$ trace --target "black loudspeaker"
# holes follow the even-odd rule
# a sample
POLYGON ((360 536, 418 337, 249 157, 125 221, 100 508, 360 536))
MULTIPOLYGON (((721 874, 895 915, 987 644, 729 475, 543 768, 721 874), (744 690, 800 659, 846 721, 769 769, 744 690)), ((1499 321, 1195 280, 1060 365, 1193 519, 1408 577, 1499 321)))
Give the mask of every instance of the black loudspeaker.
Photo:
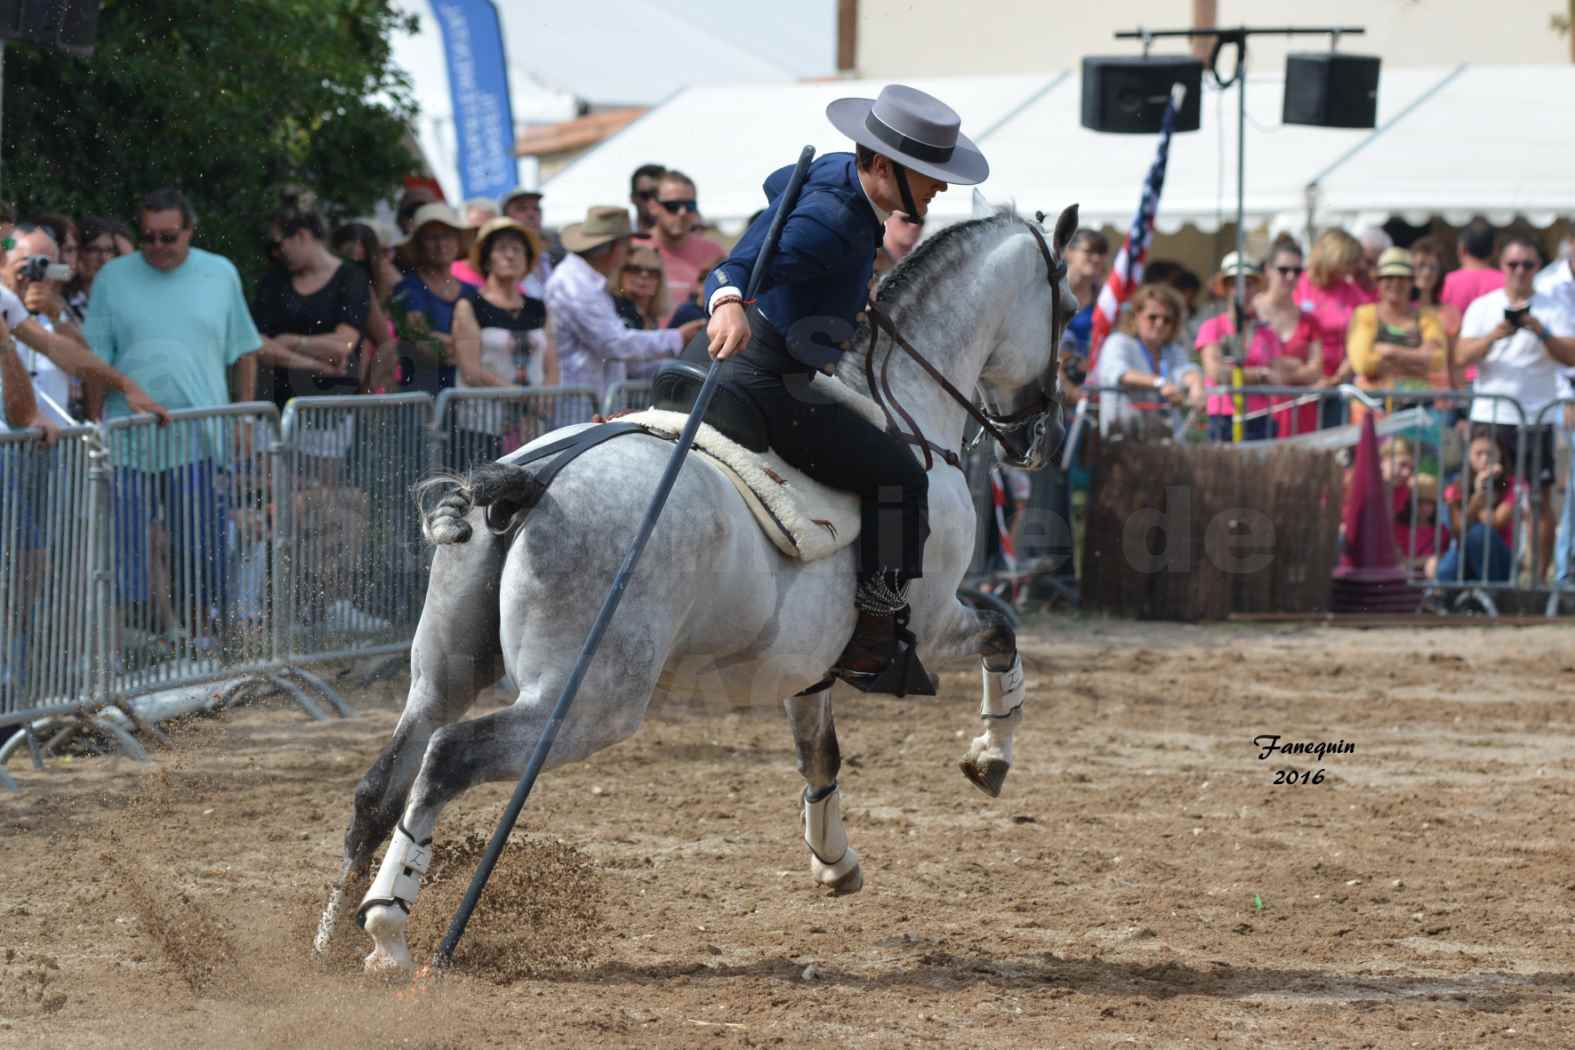
POLYGON ((1378 57, 1329 52, 1325 53, 1292 53, 1287 56, 1283 102, 1282 123, 1341 128, 1375 128, 1380 62, 1378 57))
POLYGON ((1145 57, 1117 56, 1089 56, 1082 59, 1081 125, 1093 131, 1117 133, 1155 133, 1159 131, 1172 85, 1182 83, 1188 92, 1177 115, 1175 130, 1179 132, 1197 131, 1200 126, 1202 62, 1189 56, 1166 55, 1145 57))
POLYGON ((25 42, 43 47, 55 48, 78 57, 89 57, 93 52, 101 0, 0 0, 0 40, 25 42))

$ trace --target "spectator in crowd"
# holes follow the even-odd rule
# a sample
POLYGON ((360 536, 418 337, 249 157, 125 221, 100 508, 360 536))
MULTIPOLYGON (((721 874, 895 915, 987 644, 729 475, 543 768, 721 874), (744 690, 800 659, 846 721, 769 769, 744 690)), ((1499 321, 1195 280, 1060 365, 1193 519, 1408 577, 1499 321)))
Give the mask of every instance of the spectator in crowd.
MULTIPOLYGON (((1347 356, 1358 385, 1366 389, 1419 389, 1454 386, 1445 330, 1435 309, 1419 307, 1412 299, 1415 277, 1411 254, 1403 248, 1389 248, 1380 257, 1374 273, 1380 299, 1374 303, 1364 304, 1353 311, 1347 338, 1347 356)), ((1359 421, 1365 410, 1360 405, 1352 404, 1352 421, 1359 421)))
POLYGON ((383 243, 378 232, 369 223, 353 222, 338 226, 330 235, 330 249, 335 255, 360 268, 367 278, 370 289, 367 320, 363 333, 364 376, 360 393, 382 393, 392 391, 398 384, 395 330, 386 307, 401 276, 393 261, 393 248, 383 243))
POLYGON ((271 224, 269 239, 282 264, 260 278, 251 313, 259 332, 267 337, 258 357, 265 367, 260 376, 259 390, 282 409, 295 396, 355 393, 360 388, 363 370, 369 356, 362 352, 371 304, 370 281, 364 269, 337 257, 326 247, 323 220, 313 209, 286 208, 276 213, 271 224))
POLYGON ((18 346, 3 318, 0 318, 0 433, 31 428, 36 428, 43 432, 46 444, 53 442, 56 427, 40 410, 33 392, 32 380, 18 352, 18 346))
MULTIPOLYGON (((1243 349, 1238 341, 1234 306, 1202 324, 1195 341, 1209 387, 1232 387, 1235 383, 1234 368, 1240 364, 1242 386, 1276 385, 1283 369, 1273 367, 1284 352, 1284 345, 1270 327, 1260 323, 1254 311, 1263 283, 1260 267, 1232 251, 1222 259, 1220 270, 1210 282, 1211 294, 1228 302, 1234 299, 1236 277, 1244 277, 1250 344, 1243 349)), ((1267 440, 1273 436, 1269 397, 1259 394, 1243 396, 1243 441, 1267 440)), ((1210 441, 1225 442, 1234 440, 1235 396, 1220 393, 1209 396, 1206 406, 1210 441)))
POLYGON ((520 188, 509 192, 500 201, 501 214, 536 234, 542 247, 535 262, 529 271, 523 283, 524 293, 534 299, 544 300, 546 282, 551 273, 557 255, 546 242, 543 230, 542 193, 538 190, 520 188))
MULTIPOLYGON (((662 259, 669 293, 678 301, 687 298, 695 288, 698 271, 714 266, 727 255, 721 245, 699 234, 695 228, 698 221, 697 190, 692 180, 681 172, 669 169, 662 177, 658 185, 656 204, 657 211, 653 242, 662 259)), ((661 320, 664 325, 668 318, 664 316, 661 320)))
POLYGON ((1540 264, 1537 247, 1528 237, 1513 235, 1506 240, 1501 253, 1503 286, 1477 297, 1466 310, 1455 355, 1459 363, 1478 365, 1470 416, 1472 423, 1491 423, 1500 443, 1501 461, 1533 487, 1536 509, 1537 567, 1546 568, 1551 557, 1557 518, 1550 497, 1555 478, 1554 423, 1543 412, 1558 397, 1560 368, 1575 367, 1575 316, 1566 309, 1563 300, 1534 291, 1534 276, 1540 264), (1492 396, 1498 395, 1519 401, 1520 411, 1492 396), (1524 461, 1516 459, 1517 447, 1524 445, 1524 461))
POLYGON ((875 271, 877 275, 883 274, 893 268, 915 248, 923 235, 923 221, 913 222, 902 212, 894 212, 887 218, 882 243, 877 252, 875 271))
POLYGON ((1405 438, 1395 437, 1386 442, 1381 450, 1380 473, 1393 499, 1394 513, 1393 527, 1398 551, 1407 569, 1415 575, 1430 578, 1434 575, 1437 557, 1448 547, 1449 532, 1438 520, 1438 487, 1436 475, 1417 472, 1416 447, 1405 438))
MULTIPOLYGON (((499 216, 500 212, 498 204, 489 198, 473 198, 465 202, 463 213, 466 224, 471 227, 479 229, 489 221, 499 216)), ((473 287, 480 287, 484 279, 470 264, 468 258, 462 256, 453 263, 451 268, 454 276, 464 283, 473 287)))
POLYGON ((1474 219, 1460 232, 1457 242, 1459 268, 1445 276, 1440 302, 1462 318, 1472 302, 1480 296, 1503 287, 1504 278, 1501 272, 1492 262, 1495 237, 1493 228, 1482 219, 1474 219))
POLYGON ((1539 271, 1534 283, 1535 290, 1541 294, 1563 298, 1567 308, 1575 309, 1575 215, 1566 220, 1569 228, 1563 254, 1539 271))
POLYGON ((410 236, 396 247, 396 257, 401 257, 409 270, 393 290, 391 311, 399 334, 401 382, 407 388, 435 394, 454 385, 456 373, 452 326, 456 303, 475 297, 475 289, 458 280, 452 273, 452 263, 470 247, 476 233, 447 204, 433 203, 422 205, 412 218, 410 236))
MULTIPOLYGON (((559 382, 556 354, 547 336, 545 303, 522 293, 520 284, 544 250, 540 237, 533 231, 506 217, 499 217, 483 226, 470 252, 471 265, 486 278, 478 297, 456 304, 455 325, 460 387, 553 386, 559 382)), ((472 404, 459 406, 457 420, 463 461, 474 462, 494 459, 536 434, 504 433, 513 421, 499 404, 472 404)))
POLYGON ((1519 489, 1516 479, 1504 469, 1500 444, 1491 425, 1475 424, 1471 428, 1466 471, 1445 489, 1444 499, 1454 539, 1436 565, 1435 578, 1440 581, 1508 582, 1513 573, 1513 518, 1519 489))
POLYGON ((708 318, 704 305, 701 301, 706 280, 713 268, 708 266, 697 274, 696 285, 692 294, 675 308, 665 327, 670 328, 678 328, 692 320, 708 318))
POLYGON ((633 171, 630 181, 630 202, 634 210, 636 221, 635 230, 636 236, 652 235, 656 225, 656 203, 658 186, 667 169, 661 164, 643 164, 633 171))
POLYGON ((1094 306, 1107 277, 1109 261, 1109 244, 1104 235, 1096 229, 1082 228, 1075 232, 1066 250, 1067 280, 1080 306, 1063 330, 1059 353, 1060 380, 1067 397, 1075 400, 1081 397, 1080 387, 1086 379, 1091 345, 1094 306))
POLYGON ((633 328, 648 330, 659 329, 674 312, 666 284, 662 258, 655 248, 648 244, 632 243, 628 254, 628 258, 621 269, 614 294, 628 303, 633 312, 625 317, 633 328))
POLYGON ((410 186, 403 192, 396 206, 396 223, 401 234, 408 237, 414 231, 414 219, 417 212, 425 205, 439 201, 439 196, 428 186, 410 186))
POLYGON ((31 223, 34 227, 44 229, 54 240, 57 246, 59 255, 58 261, 74 273, 79 265, 80 238, 78 226, 70 217, 62 213, 43 213, 32 218, 31 223))
POLYGON ((81 243, 78 253, 78 263, 74 274, 66 289, 66 304, 79 324, 84 321, 94 279, 105 263, 122 255, 117 240, 118 235, 124 235, 129 245, 129 231, 117 220, 96 216, 90 216, 83 219, 80 229, 81 243))
POLYGON ((500 213, 499 204, 490 198, 482 198, 478 197, 465 201, 463 214, 467 224, 478 229, 493 219, 499 217, 500 213))
MULTIPOLYGON (((170 408, 211 408, 256 398, 256 353, 263 342, 250 317, 237 270, 226 258, 191 247, 197 219, 183 194, 171 187, 147 193, 139 208, 141 253, 111 261, 97 273, 86 326, 87 341, 101 360, 118 367, 170 408)), ((198 565, 197 573, 175 573, 175 601, 191 631, 203 636, 224 596, 226 512, 221 446, 209 431, 209 440, 169 446, 138 442, 117 465, 116 559, 121 569, 121 594, 125 600, 147 600, 152 580, 163 594, 170 575, 152 567, 157 551, 169 550, 173 565, 198 565)), ((131 415, 135 408, 123 391, 110 394, 104 410, 110 419, 131 415)))
POLYGON ((546 308, 553 323, 563 383, 591 386, 601 398, 612 384, 626 378, 628 364, 673 357, 707 322, 700 318, 675 330, 641 331, 630 329, 620 320, 608 291, 609 279, 620 272, 627 258, 632 231, 627 209, 619 207, 592 207, 584 222, 570 225, 562 231, 562 241, 570 254, 555 268, 547 284, 546 308))
POLYGON ((1357 238, 1362 247, 1362 255, 1357 267, 1355 282, 1373 299, 1377 297, 1376 274, 1378 260, 1382 253, 1393 246, 1393 241, 1389 234, 1380 227, 1370 226, 1361 230, 1357 238))
POLYGON ((1119 331, 1111 334, 1102 345, 1091 381, 1100 388, 1122 387, 1131 393, 1124 395, 1102 394, 1100 405, 1101 434, 1120 429, 1145 439, 1169 433, 1169 424, 1149 410, 1203 405, 1204 375, 1174 338, 1185 312, 1180 295, 1166 285, 1144 285, 1130 299, 1119 331))
MULTIPOLYGON (((251 319, 235 267, 226 258, 192 247, 196 216, 182 193, 172 187, 147 193, 140 205, 142 251, 107 264, 96 275, 85 335, 94 353, 108 364, 121 366, 129 378, 171 409, 208 408, 254 400, 256 389, 256 353, 262 342, 251 319)), ((109 419, 137 412, 130 395, 119 389, 111 391, 105 409, 109 419)))
MULTIPOLYGON (((1280 237, 1271 246, 1265 270, 1265 288, 1253 299, 1253 310, 1262 329, 1270 333, 1279 346, 1278 350, 1267 355, 1272 364, 1275 385, 1314 388, 1323 378, 1323 361, 1319 327, 1312 314, 1301 309, 1295 298, 1295 288, 1304 271, 1303 253, 1294 238, 1280 237)), ((1319 428, 1320 409, 1317 400, 1299 405, 1295 396, 1271 397, 1276 436, 1283 438, 1310 432, 1319 428)))
MULTIPOLYGON (((1444 255, 1439 242, 1429 235, 1418 240, 1410 246, 1414 276, 1412 298, 1418 307, 1429 308, 1439 311, 1440 320, 1448 326, 1449 317, 1441 311, 1441 296, 1445 270, 1444 255)), ((1459 317, 1455 317, 1453 326, 1457 332, 1459 317)))
MULTIPOLYGON (((1374 299, 1354 280, 1364 255, 1362 245, 1342 229, 1330 229, 1321 234, 1314 244, 1308 262, 1308 268, 1297 285, 1296 298, 1301 309, 1312 314, 1319 327, 1319 341, 1323 356, 1323 373, 1318 386, 1329 387, 1347 382, 1353 377, 1345 352, 1347 328, 1355 308, 1374 299)), ((1322 400, 1320 407, 1320 423, 1322 427, 1338 426, 1343 418, 1343 405, 1333 397, 1322 400)))
POLYGON ((96 357, 66 308, 61 281, 49 278, 47 268, 57 263, 57 250, 52 237, 42 228, 23 223, 13 229, 14 242, 0 276, 0 315, 9 331, 24 345, 18 351, 31 381, 34 398, 43 414, 58 426, 75 422, 70 412, 72 379, 103 386, 121 395, 135 412, 148 412, 167 422, 166 409, 145 391, 137 381, 96 357))

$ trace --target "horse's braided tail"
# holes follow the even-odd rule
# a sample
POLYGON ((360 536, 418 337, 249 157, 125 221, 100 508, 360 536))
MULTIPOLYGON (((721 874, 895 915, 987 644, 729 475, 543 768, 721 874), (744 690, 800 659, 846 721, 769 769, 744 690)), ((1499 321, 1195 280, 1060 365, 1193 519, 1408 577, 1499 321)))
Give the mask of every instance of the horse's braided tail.
POLYGON ((478 506, 485 509, 484 520, 489 531, 501 535, 510 532, 540 499, 547 488, 525 468, 499 463, 486 463, 472 469, 466 476, 446 472, 419 483, 414 491, 421 511, 422 533, 429 543, 440 545, 468 542, 473 532, 468 516, 472 508, 478 506), (429 494, 437 494, 437 502, 428 509, 429 494))

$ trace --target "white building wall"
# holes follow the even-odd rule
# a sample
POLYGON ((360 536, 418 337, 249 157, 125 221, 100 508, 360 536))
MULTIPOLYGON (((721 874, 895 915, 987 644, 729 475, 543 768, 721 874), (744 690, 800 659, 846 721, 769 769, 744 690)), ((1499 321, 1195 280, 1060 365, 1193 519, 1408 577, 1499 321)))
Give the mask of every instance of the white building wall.
MULTIPOLYGON (((1113 32, 1140 27, 1185 28, 1191 24, 1192 0, 992 0, 986 3, 960 3, 955 0, 858 0, 857 75, 873 79, 897 79, 909 76, 1033 72, 1077 67, 1082 55, 1138 53, 1137 43, 1113 39, 1113 32)), ((1391 66, 1474 64, 1557 64, 1571 61, 1569 40, 1550 29, 1550 17, 1568 10, 1565 0, 1380 0, 1327 0, 1312 6, 1301 0, 1218 0, 1217 25, 1353 25, 1366 27, 1367 34, 1342 41, 1341 50, 1378 55, 1391 66)), ((1279 69, 1288 50, 1327 50, 1327 38, 1258 37, 1250 43, 1253 70, 1279 69)), ((1185 51, 1182 40, 1156 42, 1155 51, 1185 51)))

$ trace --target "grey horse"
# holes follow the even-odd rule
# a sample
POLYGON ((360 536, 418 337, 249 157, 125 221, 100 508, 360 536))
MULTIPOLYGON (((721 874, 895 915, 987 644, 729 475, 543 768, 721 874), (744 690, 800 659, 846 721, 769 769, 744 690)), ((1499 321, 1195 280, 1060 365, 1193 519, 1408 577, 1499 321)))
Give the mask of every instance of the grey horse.
MULTIPOLYGON (((488 492, 456 481, 422 526, 437 547, 422 615, 412 645, 409 697, 391 740, 357 787, 342 866, 317 934, 319 952, 332 934, 346 883, 369 870, 375 849, 393 835, 359 915, 375 946, 365 960, 368 971, 411 967, 404 931, 431 854, 431 838, 442 807, 475 784, 520 778, 674 446, 636 435, 598 445, 561 472, 545 495, 532 491, 527 469, 487 466, 488 492), (520 688, 515 704, 482 718, 460 721, 480 690, 506 672, 520 688)), ((731 704, 785 700, 805 788, 804 821, 812 877, 835 894, 857 892, 863 875, 842 823, 836 779, 840 763, 829 685, 815 690, 854 628, 852 547, 812 563, 787 559, 774 548, 721 473, 691 456, 682 469, 651 541, 551 753, 547 767, 580 760, 635 733, 653 700, 670 692, 703 690, 731 704)), ((1076 225, 1075 205, 1061 214, 1046 249, 1041 226, 1011 213, 994 214, 941 230, 915 251, 878 286, 878 302, 902 333, 959 391, 978 391, 998 419, 1044 421, 1054 396, 1054 347, 1076 302, 1057 264, 1076 225)), ((931 532, 923 575, 911 588, 912 621, 923 662, 977 655, 983 664, 982 728, 962 760, 963 773, 991 795, 998 794, 1009 766, 1024 695, 1023 671, 1010 625, 959 603, 955 593, 973 550, 976 516, 963 474, 936 457, 929 486, 931 532)), ((964 438, 966 411, 883 333, 873 353, 888 368, 890 390, 932 442, 956 450, 964 438)), ((1002 456, 1032 470, 1052 454, 1043 430, 1002 456)), ((837 378, 863 394, 864 332, 855 352, 846 354, 837 378)))

